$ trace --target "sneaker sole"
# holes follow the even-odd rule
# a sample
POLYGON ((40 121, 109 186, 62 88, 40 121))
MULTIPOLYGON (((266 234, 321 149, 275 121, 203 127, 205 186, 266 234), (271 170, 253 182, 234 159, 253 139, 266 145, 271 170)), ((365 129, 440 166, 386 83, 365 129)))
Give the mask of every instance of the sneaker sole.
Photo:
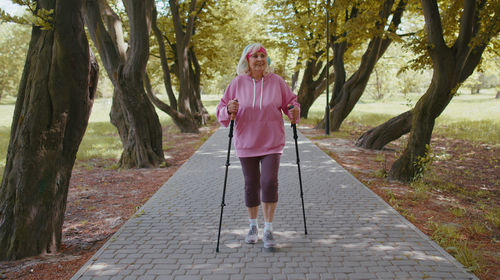
POLYGON ((259 241, 258 240, 252 241, 246 240, 244 241, 248 244, 255 244, 259 241))

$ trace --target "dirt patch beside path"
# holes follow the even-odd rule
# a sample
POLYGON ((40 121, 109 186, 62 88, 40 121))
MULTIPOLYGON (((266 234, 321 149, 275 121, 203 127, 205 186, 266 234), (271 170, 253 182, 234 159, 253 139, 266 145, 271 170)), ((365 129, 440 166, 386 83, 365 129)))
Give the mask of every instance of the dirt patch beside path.
POLYGON ((384 150, 378 151, 361 148, 354 145, 357 138, 369 128, 349 123, 350 130, 332 133, 327 138, 323 130, 317 130, 307 126, 301 126, 300 131, 319 147, 421 230, 433 239, 474 273, 481 279, 500 279, 500 147, 448 138, 438 135, 434 136, 431 143, 433 162, 421 181, 411 184, 404 184, 400 182, 387 180, 386 175, 393 163, 401 153, 407 140, 405 137, 389 144, 384 150))
POLYGON ((67 206, 63 228, 63 238, 60 250, 57 254, 47 255, 9 262, 0 262, 0 279, 22 279, 27 280, 70 279, 123 224, 157 191, 219 126, 215 123, 208 127, 202 128, 199 134, 181 134, 177 129, 170 127, 165 127, 163 137, 168 167, 162 168, 140 169, 113 169, 116 160, 92 160, 76 163, 73 171, 68 194, 67 206))

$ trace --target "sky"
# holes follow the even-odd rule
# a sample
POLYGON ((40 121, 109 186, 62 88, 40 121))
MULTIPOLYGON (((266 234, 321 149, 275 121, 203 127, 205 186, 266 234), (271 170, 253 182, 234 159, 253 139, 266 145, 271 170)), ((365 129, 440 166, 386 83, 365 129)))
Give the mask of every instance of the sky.
POLYGON ((14 4, 9 0, 0 0, 0 8, 11 14, 21 13, 21 12, 25 10, 20 6, 16 4, 14 4))

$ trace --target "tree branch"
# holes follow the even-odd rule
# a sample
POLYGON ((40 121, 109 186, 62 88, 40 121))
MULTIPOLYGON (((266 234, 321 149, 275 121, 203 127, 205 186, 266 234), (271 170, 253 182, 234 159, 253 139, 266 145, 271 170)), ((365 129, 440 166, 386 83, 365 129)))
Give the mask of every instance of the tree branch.
POLYGON ((428 35, 428 39, 430 44, 431 50, 435 48, 439 50, 443 50, 447 47, 443 37, 443 31, 437 0, 421 0, 422 5, 424 14, 425 22, 425 28, 428 35))
POLYGON ((169 102, 171 107, 177 109, 177 101, 175 96, 173 92, 171 80, 170 71, 168 64, 166 56, 166 52, 164 43, 162 39, 163 37, 161 32, 157 25, 157 10, 155 6, 153 6, 152 25, 152 29, 158 42, 159 48, 160 59, 163 72, 163 76, 164 84, 167 94, 169 98, 169 102))
POLYGON ((179 6, 176 0, 169 0, 170 7, 172 14, 172 18, 174 26, 174 30, 177 38, 183 38, 184 35, 182 30, 182 26, 180 20, 179 10, 179 6))
POLYGON ((463 52, 468 46, 473 36, 473 31, 474 21, 477 20, 476 9, 476 0, 464 0, 465 4, 463 9, 463 13, 460 20, 460 29, 458 37, 456 41, 455 46, 458 50, 459 54, 463 52))
MULTIPOLYGON (((97 0, 87 0, 85 4, 85 11, 84 15, 86 24, 91 38, 97 48, 106 70, 110 78, 113 78, 115 73, 114 72, 117 68, 120 63, 120 56, 115 46, 112 38, 106 29, 102 20, 101 15, 101 11, 97 0)), ((117 82, 115 81, 112 79, 113 82, 117 82)))
POLYGON ((196 6, 196 0, 191 0, 190 5, 188 17, 188 23, 187 23, 185 35, 184 40, 184 45, 187 46, 187 45, 191 39, 192 35, 193 35, 194 23, 195 16, 190 16, 194 13, 196 6))

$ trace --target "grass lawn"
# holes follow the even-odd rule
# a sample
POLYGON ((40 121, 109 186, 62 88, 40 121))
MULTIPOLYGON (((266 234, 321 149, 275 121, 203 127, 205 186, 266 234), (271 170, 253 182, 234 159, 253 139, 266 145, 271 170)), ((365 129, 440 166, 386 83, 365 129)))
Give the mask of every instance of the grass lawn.
MULTIPOLYGON (((476 142, 480 142, 495 145, 500 144, 500 99, 495 99, 495 92, 488 92, 479 95, 461 94, 455 96, 437 120, 434 132, 446 135, 450 137, 476 142)), ((347 117, 347 121, 356 122, 368 126, 376 126, 381 124, 390 118, 395 116, 408 110, 415 104, 420 96, 412 95, 406 99, 402 96, 396 97, 388 97, 380 101, 376 101, 368 99, 361 99, 355 107, 352 113, 347 117)), ((323 118, 326 104, 325 95, 321 95, 310 109, 309 118, 306 122, 311 123, 315 123, 323 118)))
MULTIPOLYGON (((437 120, 435 132, 455 138, 494 145, 500 145, 500 99, 495 99, 494 91, 477 95, 461 94, 456 96, 437 120)), ((94 104, 88 128, 81 145, 77 159, 85 160, 97 156, 108 158, 119 158, 121 151, 121 146, 116 130, 109 122, 109 115, 111 104, 111 99, 97 99, 94 104)), ((411 95, 406 98, 402 96, 388 97, 378 102, 362 98, 346 121, 356 122, 369 126, 379 125, 391 117, 406 111, 418 100, 419 96, 411 95)), ((2 104, 0 108, 0 153, 0 175, 3 174, 13 112, 14 104, 2 104)), ((312 123, 316 122, 323 117, 326 102, 324 94, 317 99, 310 110, 309 118, 306 122, 312 123)), ((203 99, 206 107, 210 114, 215 114, 215 109, 221 97, 217 95, 205 95, 203 99)), ((157 110, 161 123, 171 122, 170 117, 163 112, 157 110)))

